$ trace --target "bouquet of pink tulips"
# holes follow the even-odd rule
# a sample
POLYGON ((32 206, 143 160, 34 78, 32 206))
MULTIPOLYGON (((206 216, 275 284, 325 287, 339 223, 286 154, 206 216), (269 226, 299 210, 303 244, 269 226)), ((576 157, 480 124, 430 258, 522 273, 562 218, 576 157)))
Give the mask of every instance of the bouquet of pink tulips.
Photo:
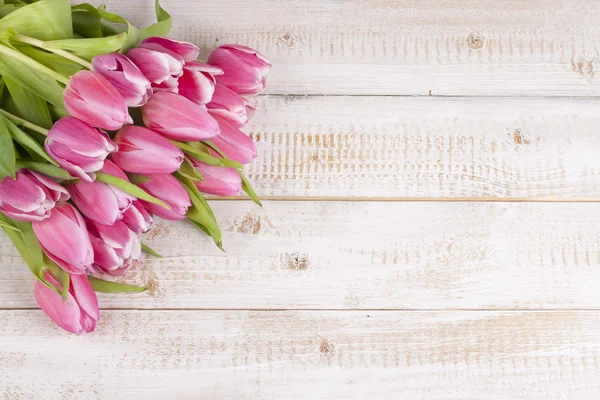
POLYGON ((223 45, 209 54, 205 62, 198 60, 199 50, 195 45, 166 38, 171 26, 171 18, 156 1, 157 23, 140 30, 120 16, 88 4, 71 6, 68 0, 4 0, 0 7, 0 226, 8 235, 37 279, 34 291, 39 306, 54 322, 71 333, 91 332, 100 318, 95 292, 140 292, 145 289, 102 279, 107 276, 122 276, 143 253, 160 256, 141 242, 138 235, 149 230, 155 217, 173 220, 188 220, 212 238, 217 246, 222 248, 220 227, 202 194, 232 196, 244 191, 259 205, 258 199, 241 170, 257 156, 253 141, 240 130, 256 109, 246 97, 261 93, 270 64, 266 58, 252 49, 238 45, 223 45))

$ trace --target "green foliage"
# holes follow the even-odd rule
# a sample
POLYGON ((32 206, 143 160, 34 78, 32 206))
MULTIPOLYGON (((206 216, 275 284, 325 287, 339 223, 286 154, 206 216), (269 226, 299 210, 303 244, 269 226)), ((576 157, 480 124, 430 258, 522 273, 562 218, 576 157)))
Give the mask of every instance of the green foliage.
POLYGON ((31 4, 16 8, 0 19, 0 31, 5 31, 12 30, 18 33, 42 40, 55 40, 73 38, 71 11, 71 7, 68 0, 41 0, 31 4))
POLYGON ((120 283, 103 280, 99 278, 88 276, 88 279, 94 291, 108 293, 122 293, 126 292, 131 293, 139 293, 143 292, 147 290, 146 288, 131 285, 121 284, 120 283))

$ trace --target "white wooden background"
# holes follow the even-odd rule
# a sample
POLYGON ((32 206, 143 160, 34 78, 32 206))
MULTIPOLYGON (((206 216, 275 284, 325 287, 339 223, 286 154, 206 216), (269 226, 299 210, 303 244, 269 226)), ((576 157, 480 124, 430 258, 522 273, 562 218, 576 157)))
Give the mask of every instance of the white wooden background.
MULTIPOLYGON (((6 238, 0 239, 0 399, 600 399, 600 213, 596 201, 600 193, 600 2, 595 0, 187 0, 163 0, 175 20, 173 37, 196 42, 205 53, 219 44, 237 42, 258 48, 275 62, 266 95, 259 98, 259 111, 246 130, 257 142, 259 158, 248 172, 266 203, 262 210, 246 200, 213 201, 229 253, 220 252, 200 233, 182 223, 159 222, 147 238, 148 244, 166 256, 163 260, 148 260, 126 278, 130 282, 149 285, 151 289, 142 295, 101 296, 102 320, 95 333, 78 337, 61 332, 37 308, 32 295, 33 279, 6 238)), ((141 24, 152 20, 153 1, 109 0, 107 6, 141 24)))

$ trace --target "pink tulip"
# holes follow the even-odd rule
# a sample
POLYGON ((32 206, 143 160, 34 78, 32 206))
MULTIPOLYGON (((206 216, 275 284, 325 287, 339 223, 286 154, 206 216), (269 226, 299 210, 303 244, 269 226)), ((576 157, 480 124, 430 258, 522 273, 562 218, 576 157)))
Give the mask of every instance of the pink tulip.
POLYGON ((154 87, 157 85, 162 85, 165 87, 177 87, 177 79, 183 74, 183 59, 166 53, 152 50, 145 48, 133 48, 128 52, 127 56, 132 60, 154 87))
POLYGON ((249 102, 227 87, 217 82, 211 102, 207 104, 208 111, 211 115, 220 117, 227 120, 232 125, 237 128, 241 128, 248 120, 248 113, 254 111, 254 107, 249 102))
MULTIPOLYGON (((35 282, 34 292, 37 303, 44 312, 49 317, 58 325, 65 330, 72 333, 79 334, 93 331, 99 318, 99 311, 97 298, 90 284, 86 275, 71 275, 67 300, 63 302, 62 296, 57 293, 39 281, 35 282)), ((62 290, 61 286, 55 278, 48 272, 45 272, 45 279, 57 288, 62 290)))
POLYGON ((220 68, 224 71, 223 75, 217 77, 218 82, 230 88, 239 94, 255 95, 259 93, 264 89, 266 76, 270 69, 271 65, 267 58, 251 48, 245 46, 228 44, 219 47, 210 53, 207 62, 220 68))
POLYGON ((50 217, 42 221, 35 221, 32 223, 33 229, 40 244, 46 254, 61 267, 67 271, 74 274, 84 274, 86 270, 93 262, 93 250, 83 217, 79 213, 70 203, 58 202, 50 213, 50 217))
POLYGON ((215 89, 216 79, 214 75, 218 75, 223 73, 221 69, 210 65, 198 62, 188 62, 184 67, 183 74, 179 79, 178 83, 179 93, 199 105, 203 105, 211 101, 215 89))
POLYGON ((123 217, 122 221, 134 232, 138 234, 145 233, 149 231, 153 223, 153 219, 149 212, 145 209, 141 202, 135 201, 130 208, 123 213, 123 217))
POLYGON ((73 75, 63 93, 65 108, 71 115, 95 127, 110 130, 117 130, 127 123, 134 123, 129 115, 126 102, 116 88, 105 78, 99 73, 94 71, 82 70, 73 75))
POLYGON ((148 99, 152 94, 152 90, 150 82, 130 59, 123 55, 115 52, 115 53, 102 54, 93 58, 92 63, 94 70, 100 74, 105 78, 114 86, 124 99, 128 107, 139 107, 146 103, 148 99))
POLYGON ((129 229, 126 224, 121 221, 117 221, 112 225, 102 225, 89 220, 87 224, 90 235, 91 242, 94 250, 94 263, 92 267, 92 272, 104 272, 114 276, 121 276, 127 271, 133 262, 139 260, 141 253, 141 243, 136 233, 129 229))
POLYGON ((217 121, 209 115, 207 111, 183 96, 168 92, 158 92, 151 97, 147 104, 142 107, 143 120, 146 126, 151 129, 170 139, 186 141, 199 141, 212 138, 219 134, 220 130, 217 121))
POLYGON ((67 170, 70 174, 87 182, 92 182, 96 178, 94 172, 99 170, 104 166, 104 161, 109 154, 117 150, 117 146, 111 141, 106 133, 89 125, 84 122, 72 117, 63 117, 55 123, 49 132, 45 144, 45 148, 49 155, 53 157, 61 167, 67 170))
POLYGON ((119 151, 112 155, 113 161, 123 169, 128 172, 146 175, 167 174, 174 172, 179 169, 184 159, 184 154, 178 147, 157 133, 149 129, 137 126, 130 125, 122 128, 115 137, 115 141, 119 147, 119 151))
POLYGON ((215 145, 229 158, 244 164, 249 163, 256 158, 257 152, 253 141, 248 136, 238 129, 231 125, 229 121, 217 116, 213 116, 218 122, 221 129, 221 133, 212 139, 215 145))
POLYGON ((196 182, 196 186, 200 191, 205 193, 223 196, 231 196, 238 195, 242 189, 242 181, 238 172, 233 168, 229 168, 205 164, 193 159, 192 161, 197 170, 201 173, 203 180, 202 182, 196 182))
POLYGON ((64 187, 43 175, 24 169, 17 171, 15 181, 7 176, 0 184, 0 210, 7 216, 16 220, 27 221, 41 221, 49 217, 52 209, 57 201, 65 201, 69 199, 69 195, 67 191, 64 187))
POLYGON ((170 211, 161 206, 140 200, 146 209, 160 217, 170 220, 180 220, 185 219, 188 208, 192 205, 188 193, 182 185, 173 175, 167 174, 163 175, 157 175, 151 176, 149 181, 137 185, 153 196, 158 198, 165 202, 170 207, 170 211))
POLYGON ((163 37, 150 37, 145 39, 140 43, 139 47, 168 54, 176 58, 181 58, 186 63, 193 61, 197 58, 200 52, 199 48, 193 44, 163 37))
MULTIPOLYGON (((111 185, 101 182, 96 181, 94 182, 82 182, 69 185, 68 189, 74 203, 84 216, 94 221, 104 225, 111 225, 123 217, 123 212, 127 210, 136 199, 135 197, 111 185)), ((128 177, 111 160, 105 160, 104 168, 101 171, 110 175, 129 181, 128 177)))

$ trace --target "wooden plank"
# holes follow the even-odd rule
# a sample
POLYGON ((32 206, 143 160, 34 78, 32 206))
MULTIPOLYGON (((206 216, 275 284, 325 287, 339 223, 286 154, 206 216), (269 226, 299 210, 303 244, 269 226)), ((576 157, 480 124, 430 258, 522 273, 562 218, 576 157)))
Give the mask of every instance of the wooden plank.
MULTIPOLYGON (((222 201, 213 203, 217 217, 221 224, 228 253, 222 253, 200 232, 184 222, 159 222, 144 241, 166 257, 161 260, 145 259, 144 265, 127 274, 126 281, 149 286, 150 291, 139 295, 102 295, 100 304, 106 308, 304 309, 600 309, 600 214, 596 203, 411 203, 365 202, 269 202, 261 209, 249 202, 222 201)), ((32 293, 33 278, 8 240, 4 236, 0 242, 0 308, 36 308, 32 293)))
POLYGON ((78 337, 63 333, 38 311, 0 311, 0 397, 11 399, 43 398, 48 399, 142 399, 146 398, 211 399, 349 399, 449 399, 597 399, 600 394, 600 312, 366 312, 299 311, 267 312, 224 311, 105 311, 97 333, 78 337))
MULTIPOLYGON (((594 0, 499 1, 495 0, 455 1, 425 0, 353 0, 339 1, 307 0, 300 2, 289 0, 258 0, 241 5, 238 0, 162 0, 162 4, 174 17, 173 37, 199 44, 204 54, 223 43, 240 43, 252 46, 269 56, 275 66, 269 78, 268 93, 287 94, 418 95, 489 95, 598 96, 600 63, 600 3, 594 0)), ((108 9, 122 13, 137 23, 146 24, 154 21, 152 1, 125 2, 117 0, 107 0, 108 9)))
POLYGON ((496 198, 597 197, 600 193, 600 100, 589 99, 410 98, 378 97, 291 97, 267 96, 259 99, 257 116, 245 129, 257 143, 258 159, 248 167, 248 174, 261 196, 369 197, 374 198, 496 198))

